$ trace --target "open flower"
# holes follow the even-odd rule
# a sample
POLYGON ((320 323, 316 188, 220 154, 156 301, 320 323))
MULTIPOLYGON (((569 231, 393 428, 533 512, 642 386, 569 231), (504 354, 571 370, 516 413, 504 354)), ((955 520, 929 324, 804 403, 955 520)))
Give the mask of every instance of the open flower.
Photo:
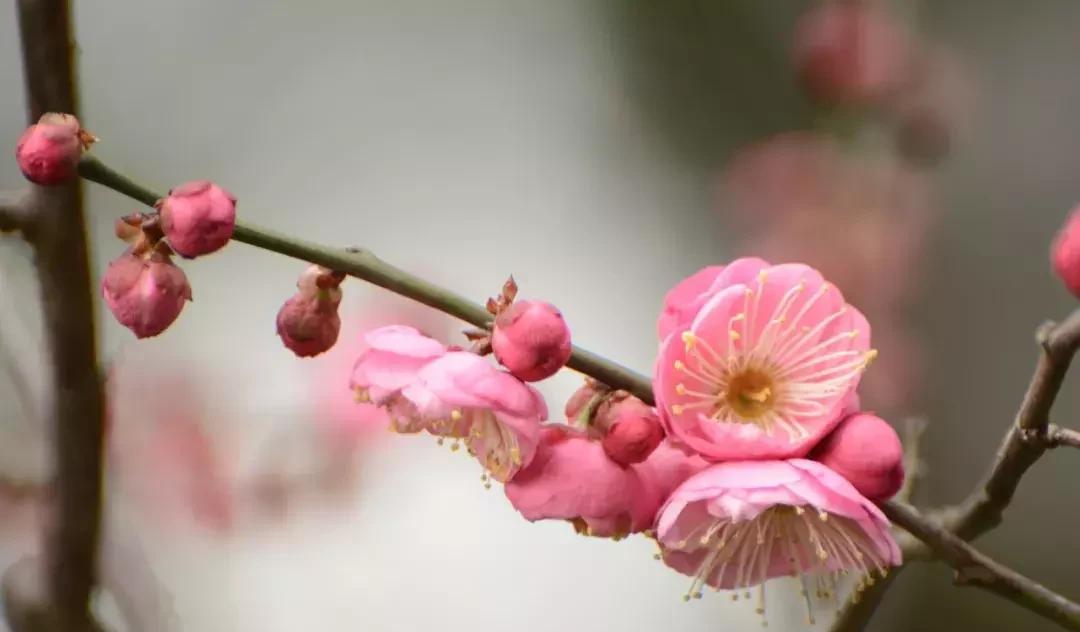
POLYGON ((368 331, 364 336, 366 347, 354 364, 350 385, 358 402, 375 404, 386 409, 391 417, 391 428, 399 432, 418 432, 424 428, 424 420, 412 402, 401 396, 401 390, 415 381, 421 368, 447 352, 446 346, 411 327, 398 325, 392 325, 368 331))
POLYGON ((556 519, 570 521, 577 532, 585 535, 618 539, 651 528, 657 507, 651 507, 637 472, 623 467, 610 459, 599 442, 569 427, 552 425, 544 428, 535 459, 506 484, 505 492, 512 505, 529 521, 556 519))
POLYGON ((454 350, 424 365, 417 374, 417 379, 402 389, 401 394, 413 406, 424 421, 425 428, 433 434, 464 438, 470 452, 476 457, 494 480, 505 482, 533 460, 540 437, 540 422, 547 418, 546 403, 539 393, 507 372, 498 369, 477 354, 454 350))
POLYGON ((759 585, 758 612, 764 615, 765 597, 763 582, 771 578, 793 575, 801 578, 810 618, 810 584, 820 598, 830 597, 842 576, 850 572, 865 575, 856 587, 857 591, 874 582, 874 573, 884 577, 889 567, 901 564, 901 553, 890 532, 888 520, 874 504, 864 498, 842 477, 820 463, 797 459, 786 461, 734 461, 717 464, 688 479, 671 496, 658 517, 657 534, 665 564, 693 578, 685 599, 699 598, 705 585, 730 590, 759 585))
POLYGON ((656 363, 654 388, 658 405, 669 432, 706 457, 718 460, 802 457, 836 425, 858 384, 861 374, 876 352, 869 349, 870 327, 861 313, 846 303, 840 292, 813 269, 803 264, 770 265, 759 259, 740 259, 719 271, 705 292, 685 292, 665 313, 677 313, 679 317, 661 318, 661 330, 670 329, 656 363))

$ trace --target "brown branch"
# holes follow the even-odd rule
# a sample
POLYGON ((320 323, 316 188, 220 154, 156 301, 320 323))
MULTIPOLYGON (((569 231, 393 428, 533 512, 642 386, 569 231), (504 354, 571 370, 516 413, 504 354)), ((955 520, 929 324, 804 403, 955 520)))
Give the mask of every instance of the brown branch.
POLYGON ((1054 448, 1059 447, 1065 447, 1080 448, 1080 431, 1051 425, 1048 430, 1047 435, 1047 439, 1048 447, 1054 448))
POLYGON ((882 504, 882 510, 894 523, 902 527, 927 544, 944 560, 956 570, 956 582, 961 585, 970 585, 979 587, 1010 600, 1070 630, 1080 630, 1080 605, 1069 600, 1011 569, 1002 565, 977 550, 934 520, 925 516, 909 505, 894 501, 882 504))
MULTIPOLYGON (((444 288, 428 282, 382 260, 371 252, 360 248, 333 248, 289 236, 272 230, 238 221, 233 237, 236 241, 326 267, 366 281, 444 312, 479 327, 489 327, 492 316, 483 306, 444 288)), ((579 347, 575 347, 567 366, 614 388, 626 390, 647 403, 653 404, 651 381, 634 371, 579 347)), ((84 178, 105 186, 150 206, 162 196, 113 170, 92 156, 85 156, 80 164, 79 171, 84 178)))
MULTIPOLYGON (((90 611, 90 600, 95 578, 102 495, 103 398, 94 337, 94 313, 80 180, 56 187, 31 187, 29 202, 35 221, 33 240, 44 310, 44 327, 51 363, 48 382, 55 402, 48 414, 56 468, 54 485, 56 502, 45 536, 45 583, 51 629, 69 632, 96 630, 90 611)), ((69 3, 65 0, 18 0, 16 4, 23 57, 29 122, 33 123, 46 111, 77 113, 76 85, 69 3)))
POLYGON ((1011 501, 1023 475, 1051 445, 1049 434, 1049 414, 1072 360, 1080 344, 1080 310, 1076 310, 1059 326, 1049 323, 1040 328, 1037 337, 1041 350, 1038 363, 1013 425, 1006 437, 988 474, 974 493, 958 506, 942 510, 938 516, 944 526, 966 540, 973 539, 1000 524, 1005 509, 1011 501))

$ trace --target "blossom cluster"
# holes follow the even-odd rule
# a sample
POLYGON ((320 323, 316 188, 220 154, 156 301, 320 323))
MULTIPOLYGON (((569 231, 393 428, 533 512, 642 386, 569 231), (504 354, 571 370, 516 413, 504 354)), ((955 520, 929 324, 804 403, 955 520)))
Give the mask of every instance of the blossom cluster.
MULTIPOLYGON (((544 399, 526 380, 536 376, 497 366, 478 353, 450 347, 408 326, 390 326, 368 332, 350 382, 358 401, 384 407, 398 433, 426 433, 465 449, 481 463, 486 484, 502 482, 509 502, 528 520, 565 520, 580 534, 619 540, 636 533, 655 539, 664 564, 692 578, 685 599, 700 598, 705 587, 743 592, 758 585, 759 610, 764 614, 764 581, 781 576, 800 577, 808 594, 831 599, 846 573, 857 574, 859 590, 902 561, 887 520, 874 503, 895 495, 904 478, 900 441, 886 421, 859 409, 857 389, 861 375, 874 356, 867 320, 818 271, 801 264, 772 265, 761 259, 747 258, 699 271, 669 290, 658 323, 660 343, 653 385, 656 407, 590 379, 567 402, 564 419, 551 423, 544 399)), ((551 328, 544 318, 525 319, 509 334, 520 341, 495 358, 541 355, 531 344, 551 328)), ((493 337, 498 340, 508 320, 496 316, 493 337)), ((494 310, 531 313, 509 301, 494 310)))

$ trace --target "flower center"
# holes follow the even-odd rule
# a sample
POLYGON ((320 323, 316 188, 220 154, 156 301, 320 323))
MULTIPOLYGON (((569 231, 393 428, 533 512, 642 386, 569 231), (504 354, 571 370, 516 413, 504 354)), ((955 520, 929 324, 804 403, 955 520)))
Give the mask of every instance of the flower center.
POLYGON ((755 420, 761 417, 772 409, 775 391, 771 377, 761 371, 750 369, 732 377, 724 394, 727 404, 738 417, 748 420, 755 420))

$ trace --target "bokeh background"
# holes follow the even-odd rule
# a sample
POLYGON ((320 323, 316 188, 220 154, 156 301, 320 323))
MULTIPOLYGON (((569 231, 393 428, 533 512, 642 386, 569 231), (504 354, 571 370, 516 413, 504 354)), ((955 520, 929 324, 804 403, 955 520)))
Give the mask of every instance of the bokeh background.
MULTIPOLYGON (((213 178, 237 194, 244 219, 333 245, 362 245, 403 267, 481 301, 513 272, 524 294, 560 305, 579 343, 648 373, 656 348, 654 320, 665 289, 697 268, 748 252, 808 260, 843 277, 838 283, 871 317, 883 354, 868 376, 869 401, 898 424, 909 415, 929 420, 922 453, 928 466, 915 500, 932 505, 961 499, 987 467, 1025 388, 1035 356, 1032 331, 1044 319, 1062 317, 1075 303, 1048 272, 1048 241, 1080 194, 1077 133, 1080 3, 1057 1, 959 3, 896 2, 895 18, 918 34, 937 83, 919 95, 948 132, 949 154, 931 166, 900 159, 891 142, 905 111, 853 122, 810 101, 792 69, 796 21, 818 3, 801 1, 358 1, 117 0, 75 3, 84 123, 103 140, 94 151, 109 164, 160 190, 189 179, 213 178)), ((519 518, 498 489, 484 490, 475 463, 423 439, 391 436, 341 393, 361 329, 393 321, 416 323, 452 340, 461 325, 353 280, 345 284, 343 344, 323 359, 297 361, 274 337, 273 316, 291 291, 303 264, 237 243, 215 256, 184 264, 196 298, 166 335, 139 344, 100 310, 101 356, 110 374, 110 465, 103 610, 144 630, 238 631, 333 630, 756 630, 761 622, 749 604, 716 597, 683 605, 686 581, 653 561, 647 541, 591 541, 562 524, 530 524, 519 518)), ((36 290, 27 248, 9 237, 0 241, 0 551, 4 564, 37 546, 34 493, 48 468, 36 412, 48 404, 37 385, 41 362, 36 290)), ((1080 595, 1074 539, 1078 456, 1055 452, 1027 476, 1003 526, 979 542, 984 550, 1065 594, 1080 595)), ((952 588, 947 567, 923 564, 905 570, 870 627, 874 630, 1051 630, 1013 604, 971 589, 952 588)), ((15 23, 10 5, 0 16, 0 139, 12 146, 24 126, 15 23)), ((96 271, 122 250, 111 223, 137 205, 98 186, 87 187, 96 271)), ((770 628, 805 630, 795 591, 781 582, 770 590, 770 628)), ((566 371, 540 386, 556 411, 581 379, 566 371)), ((1055 414, 1066 425, 1080 414, 1075 379, 1065 388, 1055 414)), ((1 152, 0 187, 22 182, 11 152, 1 152)))

